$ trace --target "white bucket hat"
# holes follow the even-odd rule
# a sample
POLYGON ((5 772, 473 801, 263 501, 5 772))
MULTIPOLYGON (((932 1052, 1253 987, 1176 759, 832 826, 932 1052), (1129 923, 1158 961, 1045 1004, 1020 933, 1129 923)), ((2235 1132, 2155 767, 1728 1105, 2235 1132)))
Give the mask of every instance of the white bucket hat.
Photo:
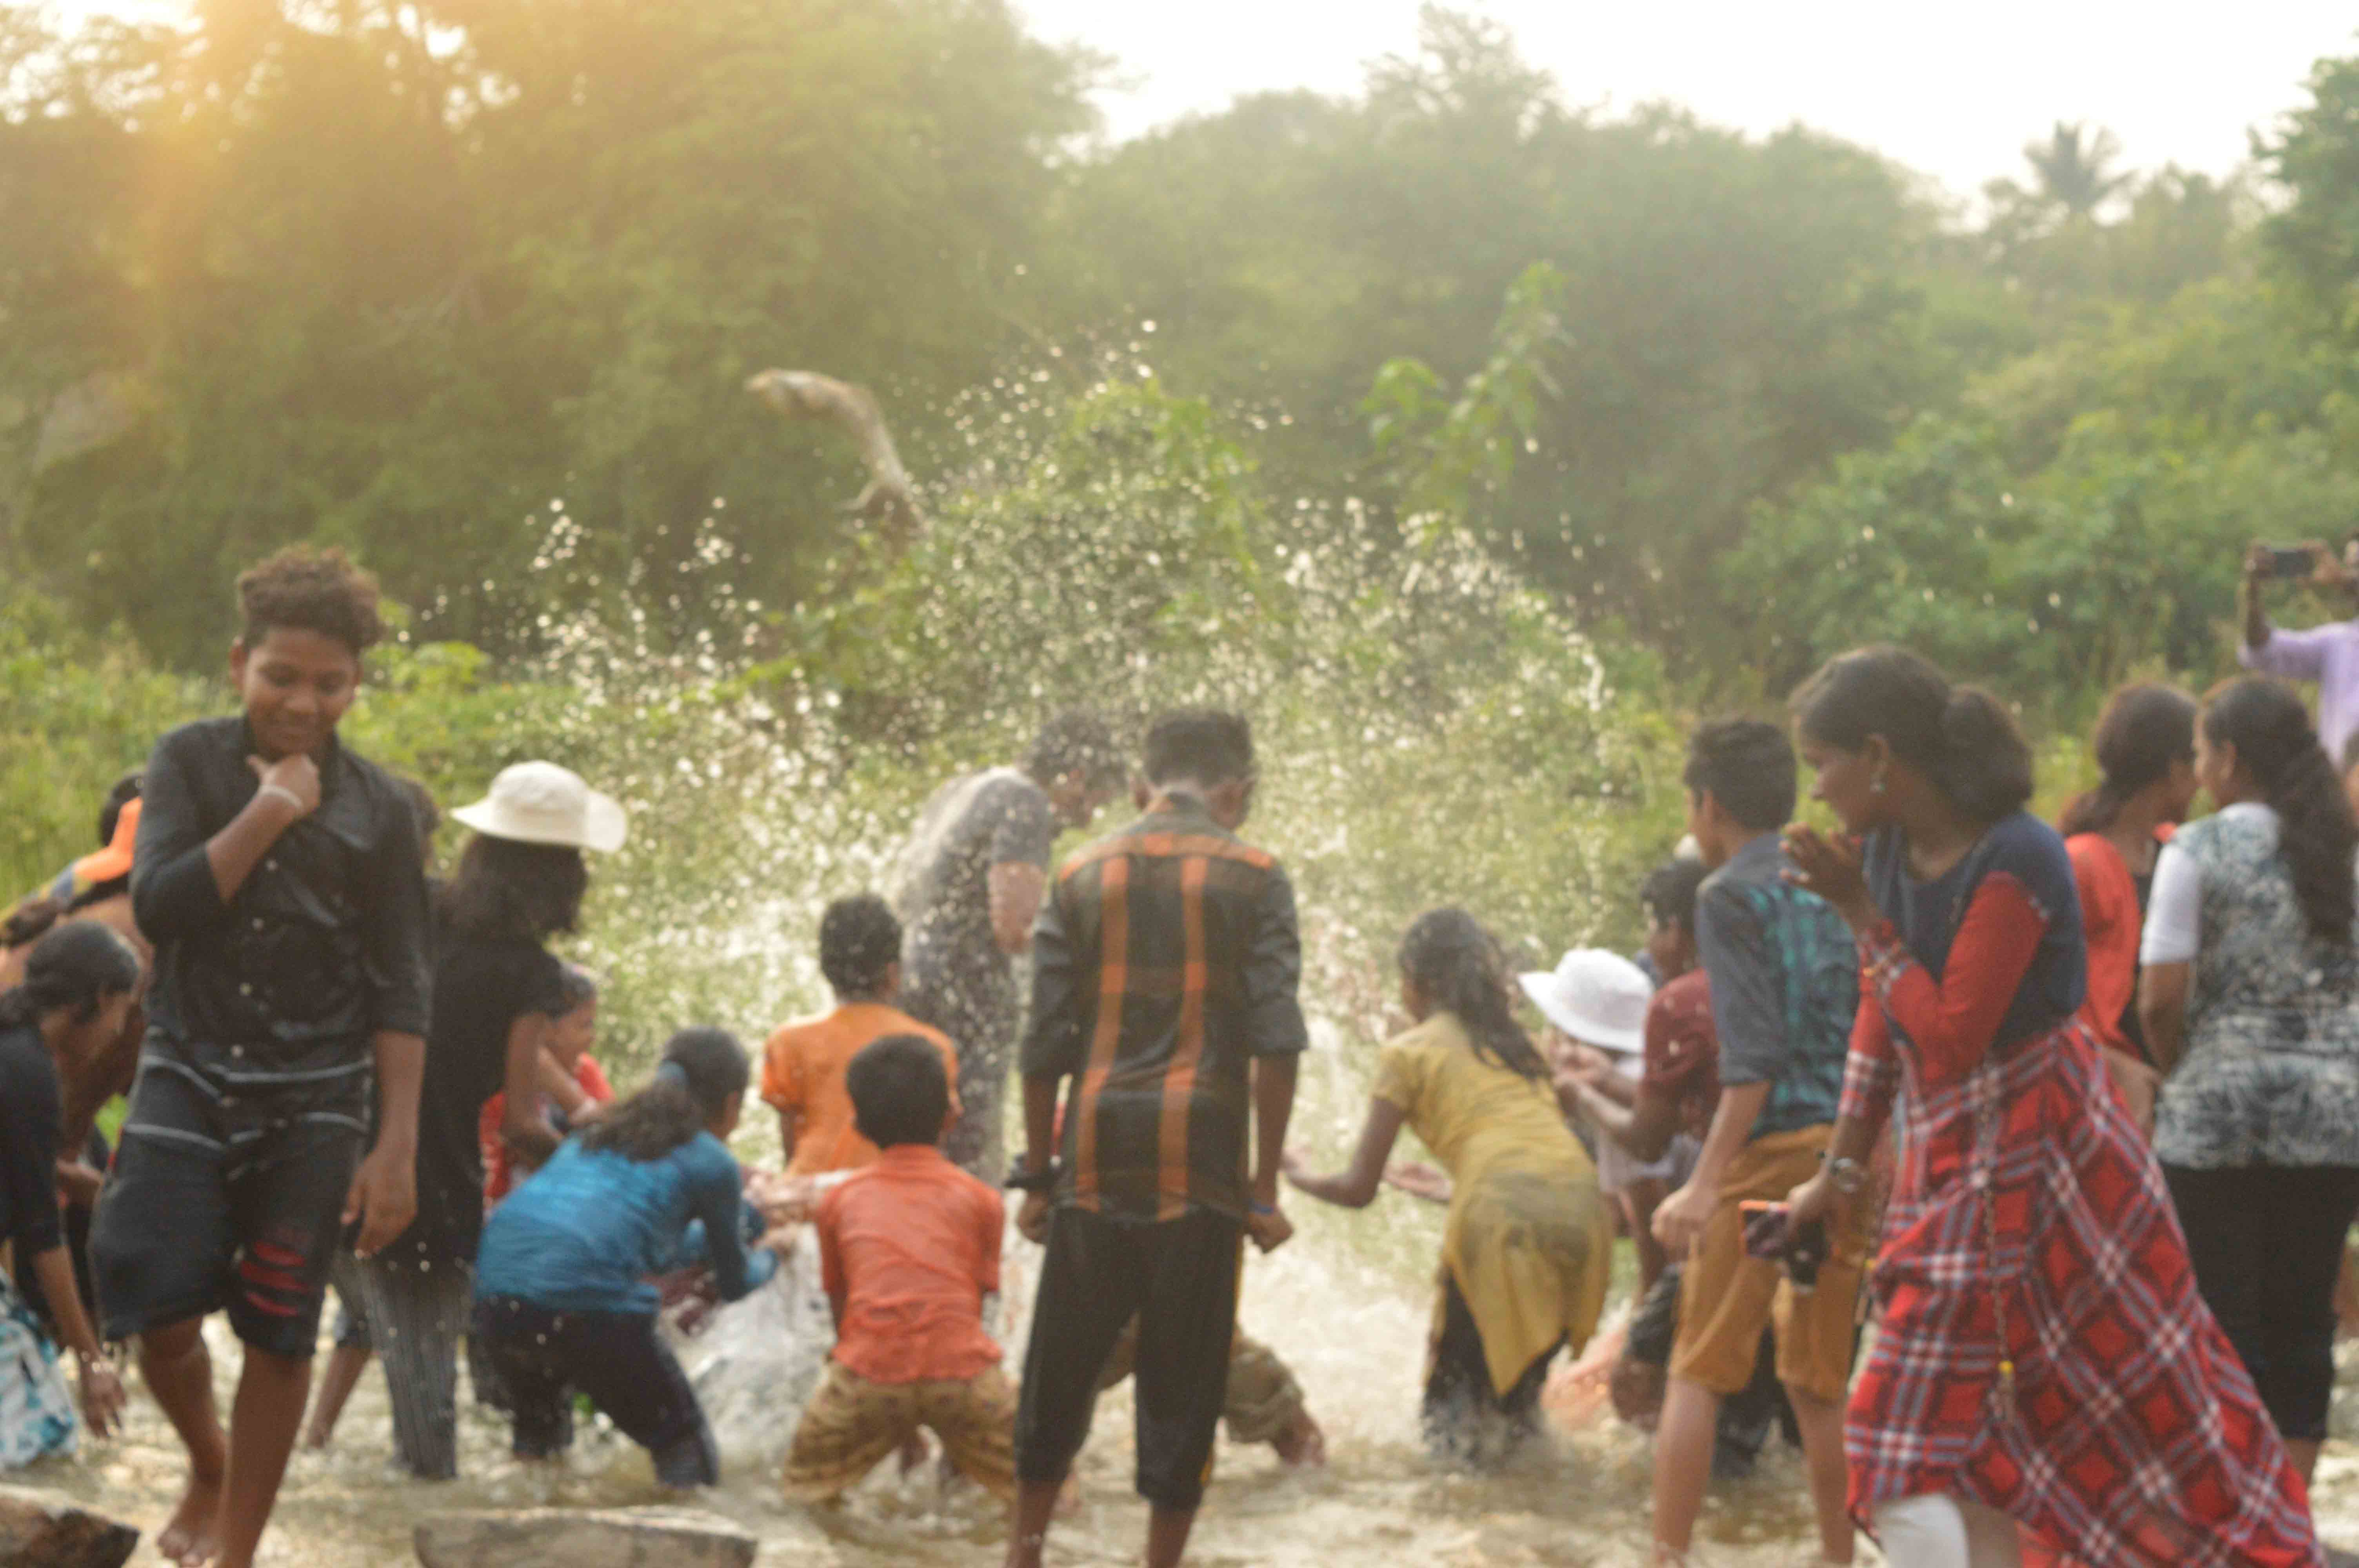
POLYGON ((577 773, 555 763, 535 761, 509 765, 496 776, 485 799, 451 812, 454 818, 477 832, 490 837, 533 844, 564 846, 610 852, 622 847, 628 832, 625 810, 614 798, 590 788, 577 773))
POLYGON ((1575 1040, 1628 1056, 1644 1053, 1644 1024, 1653 989, 1643 970, 1625 957, 1602 949, 1568 950, 1554 971, 1522 974, 1519 980, 1525 991, 1552 1024, 1575 1040))

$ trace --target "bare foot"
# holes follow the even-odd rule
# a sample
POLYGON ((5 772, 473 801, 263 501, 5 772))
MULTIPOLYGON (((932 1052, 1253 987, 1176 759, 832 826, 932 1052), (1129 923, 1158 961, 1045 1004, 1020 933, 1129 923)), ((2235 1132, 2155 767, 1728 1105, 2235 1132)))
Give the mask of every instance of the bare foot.
POLYGON ((208 1479, 192 1475, 174 1514, 155 1540, 158 1554, 165 1559, 189 1568, 210 1563, 218 1553, 217 1514, 223 1493, 220 1478, 208 1479))
POLYGON ((1323 1432, 1306 1409, 1300 1413, 1271 1444, 1282 1464, 1289 1467, 1317 1467, 1325 1465, 1326 1456, 1323 1432))

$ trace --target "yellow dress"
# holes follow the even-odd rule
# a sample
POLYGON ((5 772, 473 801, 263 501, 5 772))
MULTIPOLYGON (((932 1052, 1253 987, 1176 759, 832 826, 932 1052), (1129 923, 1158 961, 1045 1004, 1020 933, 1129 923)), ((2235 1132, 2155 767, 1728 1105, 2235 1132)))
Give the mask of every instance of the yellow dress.
POLYGON ((1382 1046, 1374 1095, 1396 1107, 1453 1180, 1442 1258, 1480 1332, 1495 1391, 1504 1397, 1538 1357, 1562 1340, 1577 1354, 1599 1321, 1611 1267, 1611 1232, 1594 1167, 1563 1121, 1551 1088, 1477 1056, 1466 1031, 1452 1014, 1440 1013, 1382 1046))

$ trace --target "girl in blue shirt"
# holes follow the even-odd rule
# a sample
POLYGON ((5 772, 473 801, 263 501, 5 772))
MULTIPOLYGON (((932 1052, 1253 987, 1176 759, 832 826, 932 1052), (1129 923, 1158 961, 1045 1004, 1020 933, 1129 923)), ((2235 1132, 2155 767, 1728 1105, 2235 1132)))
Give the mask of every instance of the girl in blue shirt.
POLYGON ((724 1030, 695 1027, 672 1037, 652 1083, 571 1141, 495 1210, 485 1224, 476 1264, 474 1327, 512 1399, 513 1451, 520 1459, 550 1459, 571 1445, 570 1390, 581 1390, 625 1433, 651 1452, 659 1482, 682 1488, 716 1483, 719 1459, 708 1424, 682 1368, 657 1332, 658 1292, 648 1278, 701 1261, 709 1264, 723 1300, 737 1300, 773 1277, 778 1257, 765 1246, 747 1251, 746 1238, 762 1234, 760 1222, 743 1198, 741 1171, 723 1142, 737 1124, 750 1072, 745 1048, 724 1030))

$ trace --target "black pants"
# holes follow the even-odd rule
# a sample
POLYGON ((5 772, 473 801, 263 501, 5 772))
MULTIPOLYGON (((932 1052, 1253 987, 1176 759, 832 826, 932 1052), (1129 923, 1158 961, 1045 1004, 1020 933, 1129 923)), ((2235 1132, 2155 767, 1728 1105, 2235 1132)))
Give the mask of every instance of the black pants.
POLYGON ((1428 1450, 1438 1459, 1487 1469, 1502 1464, 1538 1429, 1538 1410, 1549 1367, 1562 1341, 1539 1355, 1504 1395, 1495 1390, 1485 1350, 1476 1322, 1455 1281, 1445 1271, 1443 1277, 1443 1326, 1432 1348, 1421 1410, 1421 1429, 1428 1450))
POLYGON ((2333 1379, 2334 1289, 2348 1231, 2359 1208, 2359 1168, 2254 1166, 2206 1170, 2166 1165, 2163 1170, 2184 1232, 2200 1292, 2241 1357, 2283 1439, 2317 1442, 2324 1439, 2333 1379))
POLYGON ((1238 1220, 1201 1209, 1169 1222, 1120 1221, 1072 1207, 1060 1207, 1053 1216, 1029 1340, 1016 1431, 1017 1473, 1027 1483, 1061 1482, 1088 1436, 1103 1368, 1133 1315, 1140 1321, 1135 1376, 1137 1492, 1158 1508, 1192 1510, 1201 1500, 1224 1397, 1235 1315, 1243 1228, 1238 1220))
POLYGON ((711 1486, 720 1479, 717 1448, 695 1393, 676 1357, 659 1337, 653 1314, 558 1312, 512 1297, 489 1297, 476 1302, 473 1326, 510 1399, 514 1454, 522 1458, 548 1458, 564 1451, 572 1441, 571 1390, 579 1390, 627 1435, 650 1451, 659 1483, 675 1487, 711 1486))

